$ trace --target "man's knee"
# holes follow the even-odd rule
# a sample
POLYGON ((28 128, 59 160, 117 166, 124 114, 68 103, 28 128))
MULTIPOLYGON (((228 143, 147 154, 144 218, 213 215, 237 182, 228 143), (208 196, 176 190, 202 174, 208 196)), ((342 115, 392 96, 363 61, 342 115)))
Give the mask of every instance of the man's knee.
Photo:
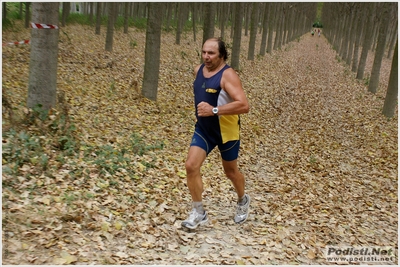
POLYGON ((191 160, 192 159, 187 159, 185 163, 185 167, 187 174, 189 174, 199 172, 201 165, 195 161, 191 160))
POLYGON ((240 173, 237 168, 225 168, 224 170, 225 174, 227 177, 228 178, 232 180, 237 179, 240 175, 240 173))

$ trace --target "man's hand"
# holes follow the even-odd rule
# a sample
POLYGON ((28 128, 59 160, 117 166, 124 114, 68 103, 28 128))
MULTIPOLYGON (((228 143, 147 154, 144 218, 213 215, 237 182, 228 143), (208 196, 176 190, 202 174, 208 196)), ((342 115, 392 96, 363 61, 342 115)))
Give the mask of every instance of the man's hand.
POLYGON ((212 109, 215 108, 208 103, 203 101, 198 104, 197 107, 198 116, 203 117, 214 116, 212 109))

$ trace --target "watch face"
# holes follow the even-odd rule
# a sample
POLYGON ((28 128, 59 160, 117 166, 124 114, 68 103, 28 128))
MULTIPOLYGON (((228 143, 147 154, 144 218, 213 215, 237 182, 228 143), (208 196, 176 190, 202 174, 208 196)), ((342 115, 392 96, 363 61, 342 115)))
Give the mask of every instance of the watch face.
POLYGON ((218 112, 218 108, 213 108, 212 110, 214 114, 217 114, 218 112))

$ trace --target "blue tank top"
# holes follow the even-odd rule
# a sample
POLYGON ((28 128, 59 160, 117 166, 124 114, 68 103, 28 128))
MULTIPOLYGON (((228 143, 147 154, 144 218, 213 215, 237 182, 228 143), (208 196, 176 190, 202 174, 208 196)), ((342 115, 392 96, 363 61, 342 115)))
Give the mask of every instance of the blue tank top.
POLYGON ((204 78, 203 72, 204 64, 202 64, 199 69, 195 80, 193 84, 194 90, 194 101, 195 105, 197 122, 195 127, 199 127, 209 140, 219 144, 234 140, 239 140, 239 115, 228 115, 205 117, 199 117, 197 114, 197 105, 203 101, 208 103, 214 107, 223 105, 233 101, 224 89, 220 85, 223 72, 231 66, 225 65, 221 70, 209 78, 204 78))

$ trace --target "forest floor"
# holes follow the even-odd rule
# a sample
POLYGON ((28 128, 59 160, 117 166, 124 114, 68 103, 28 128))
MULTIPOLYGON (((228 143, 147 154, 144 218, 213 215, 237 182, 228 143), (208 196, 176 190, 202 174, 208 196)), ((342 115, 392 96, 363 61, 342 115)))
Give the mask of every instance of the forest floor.
MULTIPOLYGON (((60 30, 58 74, 58 92, 65 91, 64 106, 76 128, 74 133, 79 153, 70 156, 44 146, 48 161, 45 172, 39 171, 36 163, 41 158, 29 153, 31 158, 12 171, 15 164, 3 156, 16 144, 17 134, 12 134, 8 110, 3 109, 2 264, 126 264, 145 265, 166 264, 205 265, 256 264, 329 264, 325 256, 327 246, 377 247, 398 247, 398 115, 389 120, 381 114, 392 60, 384 59, 379 90, 375 95, 367 92, 367 78, 360 82, 339 57, 325 38, 307 34, 266 56, 257 56, 254 61, 247 61, 248 37, 243 36, 240 77, 251 106, 250 113, 241 116, 241 137, 240 168, 246 178, 246 189, 252 199, 250 216, 246 223, 237 226, 233 221, 236 198, 232 185, 224 176, 217 151, 212 152, 202 168, 205 206, 209 213, 209 223, 192 232, 184 231, 180 225, 190 210, 190 196, 186 185, 184 164, 195 121, 192 90, 193 68, 200 60, 201 39, 194 43, 192 34, 183 34, 181 45, 175 45, 175 35, 163 33, 158 101, 154 102, 141 98, 138 93, 142 80, 144 56, 145 33, 131 28, 129 34, 114 33, 114 52, 104 52, 105 28, 100 35, 95 35, 93 28, 71 25, 60 30)), ((2 93, 11 105, 14 124, 21 123, 19 130, 33 135, 45 126, 36 124, 23 126, 29 74, 29 45, 2 46, 2 93)), ((3 43, 30 39, 30 30, 21 29, 2 33, 3 43)), ((24 141, 46 143, 51 137, 45 132, 24 141)), ((368 78, 373 59, 370 54, 366 72, 368 78)), ((398 264, 397 255, 394 261, 385 264, 398 264)))

